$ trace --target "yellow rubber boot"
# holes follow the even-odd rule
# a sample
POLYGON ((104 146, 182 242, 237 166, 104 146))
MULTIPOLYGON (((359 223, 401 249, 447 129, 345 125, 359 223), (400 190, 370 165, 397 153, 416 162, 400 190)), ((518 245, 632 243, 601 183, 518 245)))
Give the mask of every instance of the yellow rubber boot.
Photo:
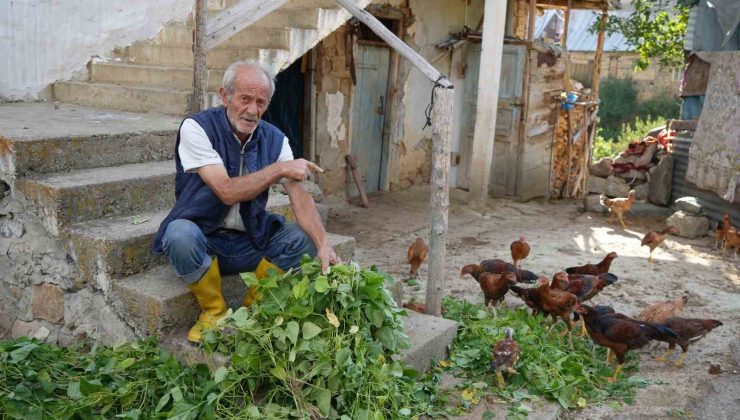
POLYGON ((198 343, 202 340, 202 330, 205 328, 211 328, 215 327, 217 321, 225 315, 227 310, 225 301, 222 294, 222 285, 220 273, 216 257, 213 257, 212 264, 198 282, 188 285, 189 289, 193 292, 201 308, 201 311, 196 322, 189 331, 187 337, 189 341, 198 343))
MULTIPOLYGON (((263 257, 254 271, 254 273, 257 279, 261 279, 265 278, 269 276, 268 270, 273 270, 280 275, 284 274, 284 271, 275 265, 271 263, 264 258, 263 257)), ((256 288, 252 287, 253 288, 249 288, 243 301, 243 306, 250 307, 258 298, 256 288)))

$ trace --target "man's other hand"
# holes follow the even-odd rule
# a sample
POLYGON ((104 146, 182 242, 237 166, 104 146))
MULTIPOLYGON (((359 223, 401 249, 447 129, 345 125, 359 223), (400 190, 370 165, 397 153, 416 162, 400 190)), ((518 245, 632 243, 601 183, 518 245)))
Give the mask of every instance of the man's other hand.
POLYGON ((305 159, 294 159, 296 160, 287 161, 282 163, 283 167, 283 177, 299 182, 306 180, 311 172, 323 173, 324 171, 317 165, 305 159))
POLYGON ((326 273, 329 265, 334 264, 341 263, 340 259, 338 258, 333 249, 330 245, 327 244, 320 247, 318 251, 317 255, 321 261, 322 267, 322 274, 326 273))

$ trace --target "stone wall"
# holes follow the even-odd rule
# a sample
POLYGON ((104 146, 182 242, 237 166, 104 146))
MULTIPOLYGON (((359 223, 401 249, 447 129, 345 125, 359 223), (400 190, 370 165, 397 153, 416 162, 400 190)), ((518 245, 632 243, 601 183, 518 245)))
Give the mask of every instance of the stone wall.
POLYGON ((13 337, 30 336, 54 344, 67 345, 85 336, 109 345, 136 338, 133 331, 115 312, 100 292, 89 288, 79 288, 75 285, 79 273, 76 265, 57 238, 51 237, 29 210, 28 204, 20 197, 13 197, 8 189, 0 200, 0 329, 10 331, 13 337))

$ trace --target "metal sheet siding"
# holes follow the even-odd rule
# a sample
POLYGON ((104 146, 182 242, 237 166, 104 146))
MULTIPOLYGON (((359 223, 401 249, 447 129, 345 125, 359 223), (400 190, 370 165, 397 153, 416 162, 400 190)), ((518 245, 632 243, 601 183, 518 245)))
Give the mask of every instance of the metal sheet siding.
POLYGON ((688 165, 688 155, 693 133, 687 132, 678 134, 673 142, 674 146, 673 150, 674 164, 672 198, 673 203, 678 198, 689 196, 697 197, 704 209, 704 213, 709 217, 713 224, 720 220, 725 213, 729 213, 735 227, 740 226, 740 204, 736 203, 732 204, 723 199, 712 191, 700 189, 695 185, 685 180, 685 177, 688 165))

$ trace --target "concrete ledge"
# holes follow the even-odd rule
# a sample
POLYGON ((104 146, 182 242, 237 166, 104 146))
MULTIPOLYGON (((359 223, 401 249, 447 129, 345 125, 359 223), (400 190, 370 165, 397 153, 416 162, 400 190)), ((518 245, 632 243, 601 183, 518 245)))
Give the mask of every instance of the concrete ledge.
POLYGON ((411 365, 412 367, 420 372, 424 372, 429 367, 432 360, 441 360, 446 357, 448 348, 456 336, 457 332, 458 323, 454 321, 442 318, 419 313, 407 309, 408 317, 404 319, 404 328, 411 341, 411 348, 402 353, 402 360, 411 365))

